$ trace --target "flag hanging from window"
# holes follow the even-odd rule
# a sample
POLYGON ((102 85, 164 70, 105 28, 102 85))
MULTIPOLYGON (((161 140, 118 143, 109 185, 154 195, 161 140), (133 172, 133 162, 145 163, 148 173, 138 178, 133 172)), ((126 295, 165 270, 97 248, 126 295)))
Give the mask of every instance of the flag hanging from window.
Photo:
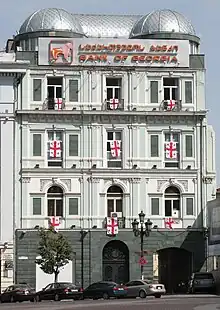
POLYGON ((54 141, 50 141, 50 157, 55 158, 60 158, 61 156, 61 141, 53 140, 54 141))
POLYGON ((57 110, 62 110, 63 101, 62 98, 54 98, 54 109, 57 110))
POLYGON ((167 228, 171 230, 173 229, 173 224, 175 224, 174 220, 171 218, 165 218, 164 223, 165 224, 165 228, 167 228))
POLYGON ((114 98, 110 99, 110 105, 109 106, 111 110, 116 110, 118 108, 119 104, 119 100, 117 98, 114 98))
POLYGON ((177 159, 177 143, 172 141, 168 141, 170 142, 166 142, 165 145, 165 154, 167 159, 177 159))
POLYGON ((53 227, 56 232, 59 228, 60 224, 60 218, 55 216, 51 217, 50 218, 49 223, 49 227, 53 227))
POLYGON ((118 218, 116 217, 107 217, 107 235, 114 235, 118 234, 118 218))
POLYGON ((110 141, 110 143, 111 153, 112 157, 116 158, 120 157, 121 147, 121 141, 119 140, 112 140, 114 141, 110 141))
POLYGON ((176 106, 176 101, 174 100, 167 100, 167 110, 170 111, 174 110, 176 106))

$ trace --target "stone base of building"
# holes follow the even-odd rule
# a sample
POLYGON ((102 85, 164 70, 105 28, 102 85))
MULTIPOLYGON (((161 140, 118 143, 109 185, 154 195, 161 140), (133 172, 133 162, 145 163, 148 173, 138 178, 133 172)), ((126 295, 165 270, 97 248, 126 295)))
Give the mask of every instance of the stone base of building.
MULTIPOLYGON (((101 229, 79 230, 62 230, 61 232, 70 240, 73 250, 73 260, 70 262, 71 266, 71 279, 65 279, 76 283, 80 283, 82 287, 86 287, 91 283, 96 281, 105 280, 114 281, 118 283, 125 283, 130 280, 141 278, 140 253, 140 237, 135 237, 132 230, 123 229, 119 231, 118 235, 112 237, 106 236, 106 230, 101 229)), ((189 231, 187 230, 153 230, 148 237, 144 237, 144 253, 145 263, 143 268, 144 278, 157 280, 165 284, 166 288, 169 293, 178 292, 180 283, 188 281, 192 273, 201 270, 204 265, 206 253, 203 232, 198 230, 189 231)), ((38 230, 16 230, 16 282, 27 282, 35 288, 39 276, 36 271, 37 267, 35 261, 38 255, 37 251, 39 239, 38 230)))

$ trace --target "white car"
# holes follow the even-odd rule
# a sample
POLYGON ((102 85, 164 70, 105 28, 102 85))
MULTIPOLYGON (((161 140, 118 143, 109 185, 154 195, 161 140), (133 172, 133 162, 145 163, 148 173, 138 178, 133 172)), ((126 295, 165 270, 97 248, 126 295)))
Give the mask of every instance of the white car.
POLYGON ((155 283, 150 282, 152 281, 144 280, 134 280, 132 281, 131 281, 124 285, 127 287, 127 297, 134 297, 134 298, 138 297, 142 298, 146 298, 146 296, 154 296, 155 298, 159 298, 163 295, 167 293, 163 284, 155 283))

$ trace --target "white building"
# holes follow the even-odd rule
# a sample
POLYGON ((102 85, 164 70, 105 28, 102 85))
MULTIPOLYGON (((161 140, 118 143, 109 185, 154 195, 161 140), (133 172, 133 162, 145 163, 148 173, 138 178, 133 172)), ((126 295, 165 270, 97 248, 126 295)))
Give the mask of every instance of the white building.
MULTIPOLYGON (((169 10, 160 10, 144 16, 114 16, 78 15, 55 9, 45 9, 34 13, 23 23, 18 34, 13 41, 8 41, 8 52, 3 58, 13 56, 17 60, 29 61, 26 72, 16 85, 17 95, 11 106, 12 119, 16 119, 14 129, 11 134, 10 158, 1 156, 1 175, 6 173, 7 164, 15 168, 8 183, 1 199, 6 198, 1 206, 2 216, 11 210, 8 219, 13 219, 16 230, 16 246, 18 253, 16 259, 16 280, 30 277, 30 282, 35 275, 30 266, 27 276, 23 270, 26 263, 33 265, 36 249, 37 227, 50 225, 51 217, 59 222, 59 228, 67 234, 76 234, 82 229, 90 229, 97 254, 93 253, 90 246, 89 271, 85 275, 85 283, 101 278, 125 281, 139 274, 138 259, 134 253, 139 247, 139 238, 134 239, 131 224, 141 210, 153 223, 153 229, 149 239, 154 254, 148 257, 149 264, 145 268, 145 272, 162 280, 166 277, 158 270, 161 258, 158 251, 164 248, 181 248, 189 231, 195 245, 199 245, 198 236, 206 225, 206 202, 215 198, 215 139, 212 127, 207 124, 207 113, 205 99, 205 72, 204 55, 200 53, 200 42, 191 23, 180 14, 169 10), (124 264, 121 278, 116 278, 119 270, 113 271, 110 261, 103 260, 103 264, 98 261, 108 246, 106 232, 106 218, 111 216, 117 212, 119 227, 118 242, 123 242, 130 256, 124 264), (183 234, 178 242, 177 231, 183 234), (9 192, 14 193, 14 201, 10 197, 9 192), (110 275, 106 273, 108 268, 112 270, 110 275), (23 238, 19 237, 23 230, 23 238)), ((165 284, 170 290, 174 289, 181 277, 165 284)), ((198 268, 196 258, 194 265, 188 267, 187 274, 198 268)), ((16 64, 12 61, 6 65, 12 71, 16 64)), ((192 254, 196 247, 184 246, 192 254)), ((115 244, 110 246, 119 254, 119 247, 115 244)), ((78 280, 78 268, 78 264, 73 279, 78 280)), ((76 249, 76 262, 81 263, 76 249)), ((5 238, 12 237, 12 229, 5 238)), ((77 249, 77 241, 73 241, 73 246, 77 249)), ((205 244, 200 240, 201 249, 205 244)))

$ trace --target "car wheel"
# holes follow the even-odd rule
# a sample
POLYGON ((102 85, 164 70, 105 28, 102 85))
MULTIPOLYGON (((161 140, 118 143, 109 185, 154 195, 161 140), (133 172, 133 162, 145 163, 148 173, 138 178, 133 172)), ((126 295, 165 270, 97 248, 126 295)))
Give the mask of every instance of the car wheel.
POLYGON ((139 297, 142 298, 146 298, 147 295, 145 291, 141 290, 139 293, 139 297))
POLYGON ((108 293, 103 293, 103 297, 102 295, 103 299, 105 299, 105 300, 109 299, 109 297, 108 293))
POLYGON ((11 295, 10 302, 12 303, 16 302, 15 301, 14 297, 12 296, 11 295))
POLYGON ((155 298, 161 298, 161 296, 162 295, 159 294, 155 295, 155 298))
POLYGON ((58 294, 55 294, 54 299, 56 301, 60 301, 60 298, 58 294))

